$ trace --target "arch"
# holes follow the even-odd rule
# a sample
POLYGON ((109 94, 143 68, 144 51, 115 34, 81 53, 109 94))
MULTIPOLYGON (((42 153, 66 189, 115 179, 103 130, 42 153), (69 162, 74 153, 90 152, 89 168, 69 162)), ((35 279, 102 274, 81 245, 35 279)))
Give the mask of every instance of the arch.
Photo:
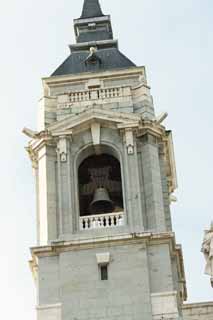
POLYGON ((121 157, 118 151, 110 146, 103 143, 96 148, 91 144, 79 152, 76 159, 76 164, 78 184, 78 192, 79 212, 80 216, 85 216, 93 214, 102 214, 123 211, 124 206, 123 199, 123 191, 122 170, 120 161, 121 157), (95 196, 97 198, 103 197, 108 200, 104 202, 104 205, 101 205, 101 201, 95 202, 96 211, 90 208, 95 196), (99 203, 98 210, 97 208, 98 202, 99 203), (112 206, 109 204, 112 203, 112 206))
POLYGON ((121 155, 120 150, 119 150, 113 145, 106 143, 104 144, 99 145, 96 147, 92 144, 90 144, 81 148, 77 154, 76 159, 76 169, 78 170, 79 167, 84 160, 90 156, 94 155, 95 154, 108 154, 114 157, 120 162, 121 162, 121 155))

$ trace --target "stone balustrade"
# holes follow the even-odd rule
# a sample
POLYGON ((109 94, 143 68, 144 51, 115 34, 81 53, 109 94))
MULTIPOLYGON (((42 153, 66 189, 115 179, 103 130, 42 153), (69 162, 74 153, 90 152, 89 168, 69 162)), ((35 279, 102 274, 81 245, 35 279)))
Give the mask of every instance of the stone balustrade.
POLYGON ((105 214, 89 216, 84 216, 79 218, 80 226, 80 230, 96 229, 105 228, 109 228, 123 226, 124 224, 124 214, 123 212, 119 212, 117 213, 105 214))
POLYGON ((119 97, 122 96, 123 92, 121 87, 117 87, 115 88, 110 88, 102 89, 90 90, 78 92, 71 92, 69 95, 70 102, 80 102, 84 101, 102 99, 119 97))
POLYGON ((58 108, 61 109, 65 109, 70 108, 74 105, 77 104, 88 103, 88 101, 115 99, 116 99, 127 96, 131 94, 131 90, 130 87, 115 87, 111 88, 102 88, 80 91, 75 91, 65 94, 59 95, 58 98, 58 108))

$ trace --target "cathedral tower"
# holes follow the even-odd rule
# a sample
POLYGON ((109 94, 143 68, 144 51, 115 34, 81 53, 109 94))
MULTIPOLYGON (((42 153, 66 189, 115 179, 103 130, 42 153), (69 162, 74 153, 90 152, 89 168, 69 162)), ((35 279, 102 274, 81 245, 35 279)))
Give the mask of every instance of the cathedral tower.
POLYGON ((32 161, 36 179, 38 245, 31 249, 32 255, 31 267, 35 279, 37 294, 37 320, 126 320, 141 320, 180 319, 182 304, 186 297, 185 279, 181 247, 176 244, 171 222, 170 208, 171 196, 176 187, 176 173, 171 132, 162 125, 165 116, 156 117, 144 67, 138 67, 118 50, 118 42, 114 39, 110 16, 103 14, 98 0, 85 0, 80 18, 74 20, 76 43, 70 46, 71 54, 50 77, 43 79, 43 97, 40 102, 38 131, 24 130, 32 139, 27 148, 32 161))

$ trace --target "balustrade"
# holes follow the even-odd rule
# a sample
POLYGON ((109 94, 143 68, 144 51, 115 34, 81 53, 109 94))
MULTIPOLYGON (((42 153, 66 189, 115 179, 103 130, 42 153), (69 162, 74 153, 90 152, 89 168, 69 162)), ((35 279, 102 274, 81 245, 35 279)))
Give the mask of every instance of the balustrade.
POLYGON ((123 226, 124 224, 124 213, 122 212, 118 212, 120 213, 116 213, 97 215, 80 217, 80 230, 96 229, 105 228, 109 228, 123 226))
POLYGON ((96 99, 103 99, 110 98, 114 98, 122 96, 122 90, 121 86, 116 88, 98 89, 94 90, 90 90, 78 92, 71 92, 69 95, 70 102, 74 103, 77 102, 87 101, 91 99, 93 99, 93 97, 96 97, 96 99))

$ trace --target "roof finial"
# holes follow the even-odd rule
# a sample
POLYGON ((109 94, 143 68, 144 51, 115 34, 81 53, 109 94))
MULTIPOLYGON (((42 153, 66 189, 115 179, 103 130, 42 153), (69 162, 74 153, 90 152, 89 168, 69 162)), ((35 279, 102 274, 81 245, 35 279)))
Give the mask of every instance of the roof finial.
POLYGON ((84 3, 81 17, 82 19, 87 18, 99 17, 103 16, 103 11, 102 13, 101 7, 99 1, 100 0, 84 0, 84 3))

